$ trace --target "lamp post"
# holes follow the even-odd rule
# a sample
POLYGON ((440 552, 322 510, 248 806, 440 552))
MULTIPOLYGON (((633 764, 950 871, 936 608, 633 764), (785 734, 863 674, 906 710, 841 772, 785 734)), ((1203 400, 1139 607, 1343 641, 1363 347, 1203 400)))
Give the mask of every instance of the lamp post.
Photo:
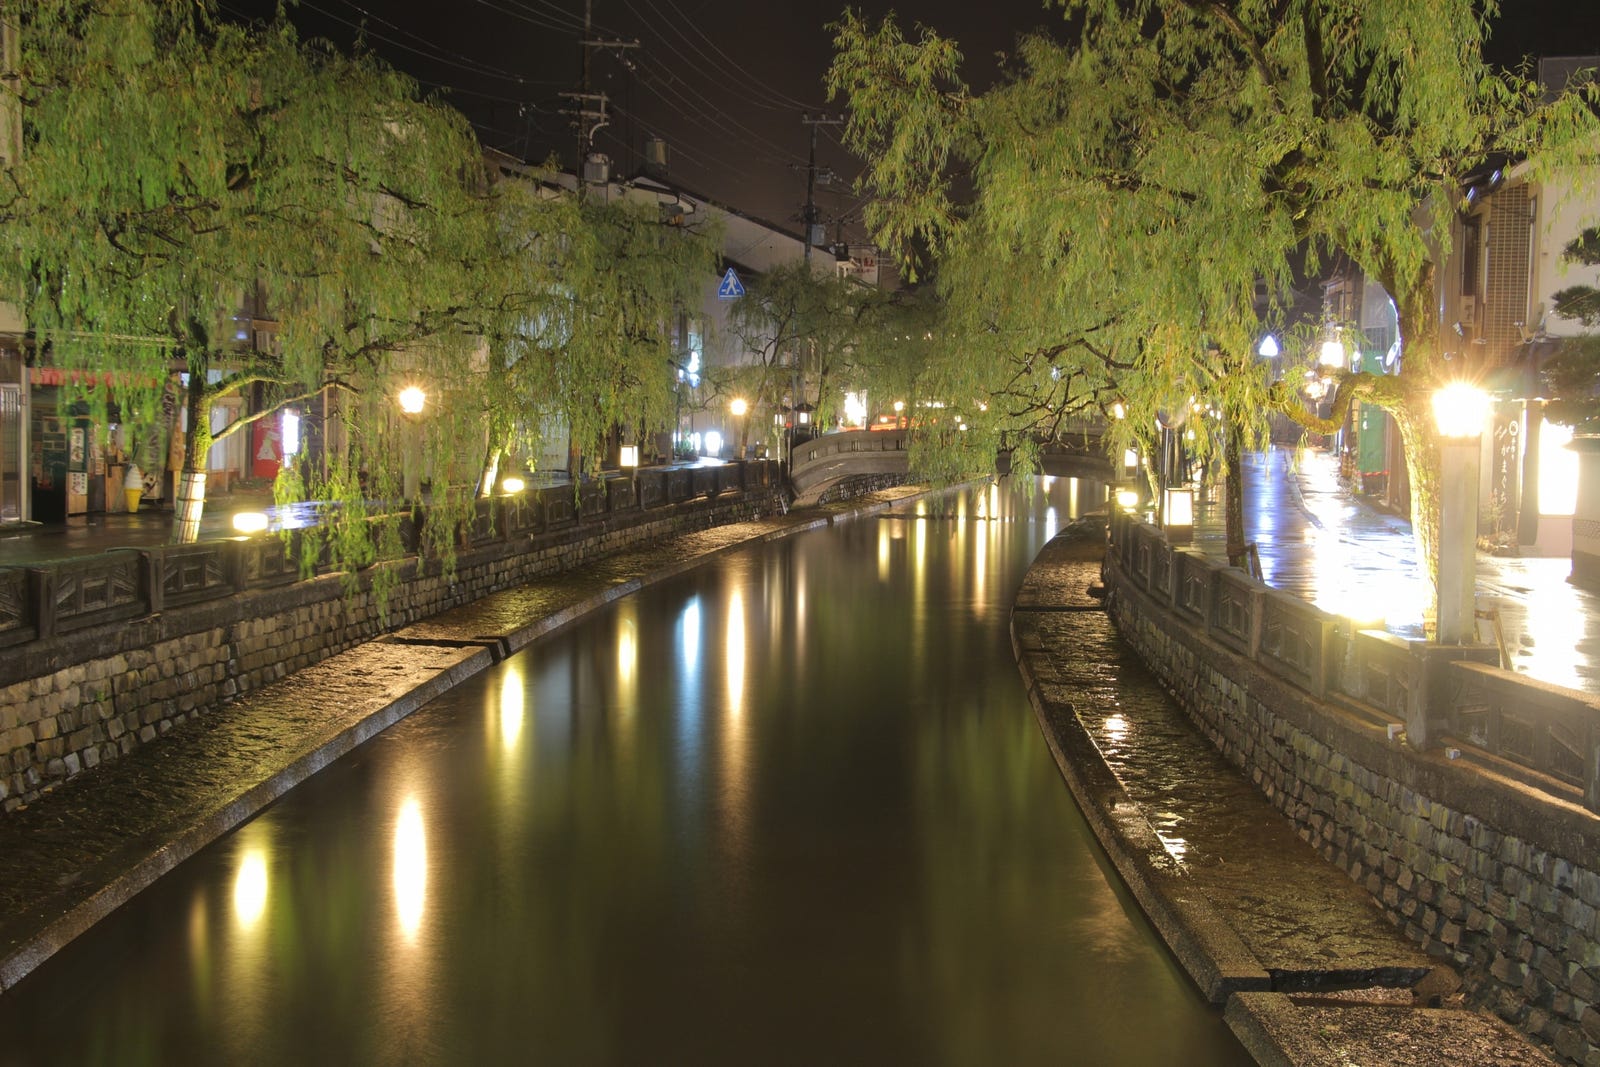
POLYGON ((397 398, 403 416, 405 437, 402 459, 402 490, 406 501, 415 501, 420 494, 420 430, 418 421, 426 403, 426 393, 414 384, 401 390, 397 398))
POLYGON ((1439 644, 1476 644, 1475 595, 1476 545, 1481 431, 1488 413, 1488 394, 1465 382, 1455 382, 1438 389, 1432 397, 1434 413, 1441 440, 1440 514, 1438 554, 1437 637, 1439 644))

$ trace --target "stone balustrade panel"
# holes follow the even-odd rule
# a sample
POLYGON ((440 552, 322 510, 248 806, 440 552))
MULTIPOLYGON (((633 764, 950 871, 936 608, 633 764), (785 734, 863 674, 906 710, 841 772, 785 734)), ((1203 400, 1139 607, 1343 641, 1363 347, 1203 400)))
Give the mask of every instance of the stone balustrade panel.
POLYGON ((658 470, 639 471, 636 476, 638 488, 638 500, 641 507, 647 509, 664 506, 668 501, 667 494, 668 476, 666 471, 658 470))
POLYGON ((1244 572, 1235 568, 1218 566, 1213 572, 1209 593, 1210 601, 1207 613, 1208 630, 1215 639, 1248 656, 1254 656, 1256 649, 1257 623, 1260 617, 1258 602, 1265 587, 1244 572))
POLYGON ((21 568, 0 570, 0 648, 33 640, 39 635, 36 620, 36 601, 29 572, 21 568))
POLYGON ((198 544, 167 546, 146 553, 160 593, 155 611, 232 595, 236 590, 235 569, 231 562, 229 547, 238 542, 209 542, 198 544))
POLYGON ((634 478, 629 476, 608 477, 605 481, 607 497, 607 508, 610 514, 618 514, 633 510, 637 505, 636 484, 634 478))
POLYGON ((58 563, 50 566, 49 620, 41 619, 41 633, 62 633, 146 614, 149 609, 149 569, 145 555, 137 551, 125 550, 58 563))
POLYGON ((580 483, 578 491, 578 519, 583 522, 603 521, 608 512, 608 500, 606 484, 601 480, 591 479, 580 483))
POLYGON ((720 468, 714 467, 695 467, 690 469, 691 479, 690 496, 694 498, 709 497, 715 496, 718 491, 718 472, 720 468))
POLYGON ((1459 689, 1452 706, 1449 728, 1452 735, 1496 755, 1583 790, 1587 807, 1600 812, 1600 748, 1600 700, 1584 692, 1543 682, 1487 664, 1459 660, 1449 666, 1459 689))
POLYGON ((1294 596, 1260 586, 1257 660, 1268 669, 1319 697, 1326 695, 1334 685, 1344 654, 1345 643, 1339 619, 1294 596))
POLYGON ((1222 566, 1191 550, 1174 550, 1173 554, 1173 590, 1172 603, 1179 614, 1196 624, 1203 626, 1211 619, 1211 602, 1215 574, 1222 566))

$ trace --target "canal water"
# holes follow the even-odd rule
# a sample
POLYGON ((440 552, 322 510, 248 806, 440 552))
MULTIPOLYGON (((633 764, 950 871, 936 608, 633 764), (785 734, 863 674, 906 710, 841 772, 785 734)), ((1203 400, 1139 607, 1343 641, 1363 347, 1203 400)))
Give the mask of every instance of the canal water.
POLYGON ((1009 603, 1028 565, 1045 542, 1101 490, 1060 479, 1023 494, 1006 485, 950 494, 738 553, 621 601, 463 684, 337 763, 152 887, 0 998, 0 1064, 820 1063, 1195 1065, 1249 1063, 1216 1012, 1203 1003, 1102 859, 1040 737, 1008 644, 1009 603))

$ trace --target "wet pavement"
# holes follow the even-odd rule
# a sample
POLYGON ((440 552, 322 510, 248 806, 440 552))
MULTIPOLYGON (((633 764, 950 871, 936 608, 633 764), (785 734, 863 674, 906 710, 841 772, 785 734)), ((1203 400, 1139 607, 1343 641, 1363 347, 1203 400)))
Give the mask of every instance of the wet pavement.
MULTIPOLYGON (((37 523, 0 527, 0 566, 27 566, 55 560, 75 558, 126 548, 152 548, 172 542, 173 512, 168 508, 147 505, 132 513, 99 513, 75 518, 71 523, 37 523)), ((207 498, 202 516, 200 540, 215 540, 238 536, 232 526, 233 516, 242 511, 270 512, 281 525, 302 525, 311 520, 313 505, 300 505, 279 516, 270 489, 235 487, 231 491, 207 498)))
POLYGON ((1459 980, 1388 923, 1371 897, 1306 843, 1248 780, 1222 758, 1121 640, 1090 589, 1098 584, 1103 541, 1100 531, 1081 523, 1063 532, 1041 552, 1018 594, 1012 622, 1014 649, 1044 734, 1069 787, 1114 864, 1174 953, 1213 1003, 1226 1003, 1230 1025, 1261 1064, 1532 1064, 1553 1062, 1503 1023, 1455 1004, 1459 980))
MULTIPOLYGON (((1420 568, 1409 521, 1375 508, 1339 484, 1336 455, 1320 450, 1275 448, 1245 457, 1245 538, 1257 544, 1264 578, 1270 585, 1312 602, 1323 609, 1408 638, 1422 638, 1424 613, 1431 607, 1431 592, 1420 568)), ((1600 694, 1600 596, 1570 584, 1571 557, 1499 557, 1480 551, 1477 558, 1478 611, 1497 613, 1511 668, 1542 681, 1600 694)), ((1215 558, 1226 558, 1221 495, 1197 503, 1194 547, 1215 558)), ((1490 645, 1497 641, 1492 620, 1479 619, 1480 640, 1490 645)))

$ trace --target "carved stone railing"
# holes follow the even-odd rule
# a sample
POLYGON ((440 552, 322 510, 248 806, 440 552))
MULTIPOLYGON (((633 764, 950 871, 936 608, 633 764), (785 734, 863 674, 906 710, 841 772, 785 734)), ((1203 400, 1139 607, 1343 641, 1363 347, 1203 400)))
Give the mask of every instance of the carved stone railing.
POLYGON ((47 633, 65 633, 91 626, 131 618, 150 613, 150 588, 148 554, 130 550, 122 550, 101 555, 64 561, 44 567, 30 568, 36 576, 36 611, 34 622, 42 636, 47 633))
POLYGON ((0 571, 0 648, 31 641, 37 637, 35 602, 30 571, 22 568, 0 571))
POLYGON ((1156 527, 1119 515, 1112 518, 1108 563, 1122 571, 1124 580, 1193 631, 1320 700, 1336 696, 1377 724, 1387 721, 1416 748, 1436 747, 1447 741, 1471 746, 1579 790, 1591 810, 1600 811, 1600 699, 1498 668, 1498 650, 1490 646, 1451 646, 1404 639, 1381 631, 1355 631, 1349 622, 1190 549, 1172 549, 1156 527))
POLYGON ((1586 807, 1600 812, 1600 705, 1600 700, 1583 692, 1536 680, 1486 663, 1458 662, 1450 664, 1450 675, 1458 687, 1451 709, 1449 734, 1497 756, 1583 790, 1586 807))
POLYGON ((171 546, 146 554, 151 563, 152 587, 150 610, 156 611, 231 595, 239 589, 238 553, 232 550, 241 542, 207 542, 198 544, 171 546))
MULTIPOLYGON (((113 552, 26 567, 0 568, 0 648, 9 648, 103 624, 132 619, 249 590, 290 584, 329 569, 326 549, 307 567, 302 564, 301 533, 295 532, 288 547, 278 535, 113 552)), ((546 486, 525 494, 477 501, 457 540, 462 547, 476 548, 575 528, 656 507, 777 484, 776 463, 764 460, 705 467, 656 469, 581 482, 576 492, 571 485, 546 486)), ((415 552, 420 511, 369 515, 369 524, 397 523, 405 551, 415 552)))

